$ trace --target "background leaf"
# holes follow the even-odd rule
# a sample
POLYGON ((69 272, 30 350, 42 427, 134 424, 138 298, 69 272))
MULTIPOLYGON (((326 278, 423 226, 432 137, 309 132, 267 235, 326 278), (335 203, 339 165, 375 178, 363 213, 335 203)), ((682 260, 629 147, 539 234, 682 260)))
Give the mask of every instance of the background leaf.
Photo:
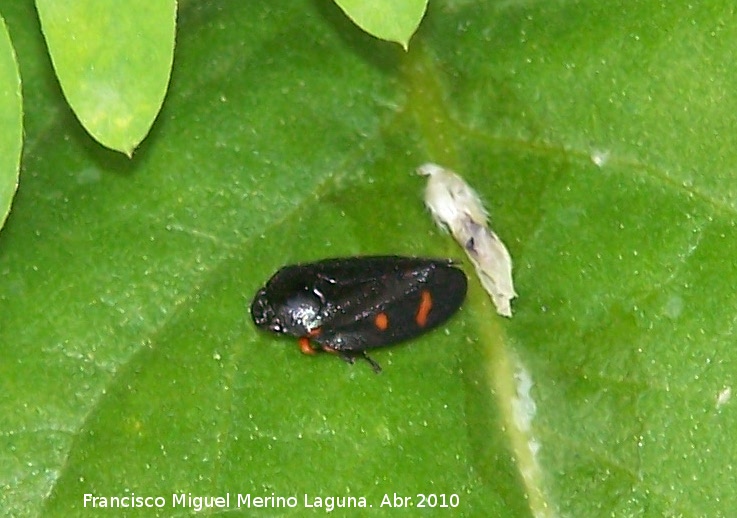
POLYGON ((13 49, 4 20, 0 19, 0 84, 4 85, 0 91, 0 126, 4 129, 0 134, 0 228, 2 228, 9 211, 18 183, 23 129, 20 82, 17 65, 13 49))
POLYGON ((410 38, 415 33, 427 7, 427 0, 412 0, 400 2, 396 2, 389 0, 373 0, 369 1, 351 0, 335 0, 336 2, 351 20, 368 33, 378 38, 399 43, 407 50, 410 38))
POLYGON ((69 103, 82 124, 97 141, 110 148, 130 155, 148 132, 161 107, 169 80, 172 62, 177 0, 154 1, 134 0, 123 2, 101 2, 94 0, 36 0, 39 18, 61 87, 69 103))
POLYGON ((171 505, 171 494, 298 496, 299 507, 276 512, 304 515, 303 496, 364 496, 375 516, 416 515, 418 509, 379 508, 383 495, 459 494, 459 516, 728 515, 735 506, 733 364, 735 193, 732 76, 736 31, 731 8, 711 1, 694 8, 634 1, 618 7, 590 2, 522 5, 457 2, 434 3, 409 54, 362 34, 331 4, 308 2, 192 2, 182 8, 172 89, 157 124, 133 161, 100 149, 76 123, 53 79, 32 8, 17 2, 1 3, 19 56, 28 106, 25 175, 0 248, 1 415, 0 507, 10 515, 84 516, 83 496, 165 496, 164 515, 191 512, 171 505), (378 377, 365 365, 347 366, 329 355, 305 359, 292 342, 256 332, 245 309, 255 291, 280 265, 331 256, 384 253, 463 257, 448 237, 437 231, 421 204, 423 181, 412 173, 417 164, 435 161, 461 173, 487 200, 494 228, 508 245, 516 263, 515 318, 500 319, 474 282, 466 306, 442 331, 375 355, 385 371, 378 377))

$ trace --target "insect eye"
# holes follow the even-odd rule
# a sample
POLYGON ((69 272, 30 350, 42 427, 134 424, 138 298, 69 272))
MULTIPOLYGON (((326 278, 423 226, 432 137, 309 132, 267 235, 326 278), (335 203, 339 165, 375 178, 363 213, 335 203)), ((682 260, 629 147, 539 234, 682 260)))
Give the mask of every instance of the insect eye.
POLYGON ((324 301, 319 295, 312 291, 305 290, 289 298, 283 306, 283 317, 285 321, 290 321, 292 325, 304 331, 309 331, 320 326, 320 315, 322 311, 324 301))

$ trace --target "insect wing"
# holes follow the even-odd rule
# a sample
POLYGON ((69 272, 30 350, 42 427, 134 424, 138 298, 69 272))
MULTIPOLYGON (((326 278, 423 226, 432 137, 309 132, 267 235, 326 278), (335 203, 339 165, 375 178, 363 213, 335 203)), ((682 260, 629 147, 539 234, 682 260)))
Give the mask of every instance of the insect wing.
POLYGON ((315 342, 339 351, 360 351, 369 348, 385 346, 419 335, 445 322, 461 305, 465 297, 467 286, 466 276, 462 271, 451 266, 450 261, 388 257, 384 258, 363 258, 364 264, 352 275, 346 275, 345 268, 329 282, 315 284, 323 292, 328 303, 323 326, 319 335, 312 338, 315 342))
MULTIPOLYGON (((346 327, 375 313, 375 310, 404 297, 416 289, 419 285, 428 283, 428 278, 436 269, 452 269, 450 260, 443 260, 390 256, 369 256, 326 260, 303 266, 304 274, 312 278, 311 284, 313 289, 325 301, 324 324, 330 327, 346 327)), ((457 271, 465 279, 465 275, 457 271)))

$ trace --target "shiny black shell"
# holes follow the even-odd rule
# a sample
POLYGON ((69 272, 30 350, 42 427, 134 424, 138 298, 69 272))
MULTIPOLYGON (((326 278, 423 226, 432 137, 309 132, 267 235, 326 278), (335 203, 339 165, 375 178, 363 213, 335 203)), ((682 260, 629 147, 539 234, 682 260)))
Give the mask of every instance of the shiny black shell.
POLYGON ((323 350, 337 353, 351 363, 355 357, 365 357, 379 371, 379 365, 365 355, 367 349, 386 346, 417 336, 441 324, 457 311, 464 301, 467 289, 467 279, 464 273, 449 260, 393 256, 367 256, 329 259, 316 262, 286 266, 277 271, 255 296, 251 305, 251 315, 256 326, 269 331, 293 336, 303 339, 303 352, 309 352, 304 345, 309 340, 323 350))

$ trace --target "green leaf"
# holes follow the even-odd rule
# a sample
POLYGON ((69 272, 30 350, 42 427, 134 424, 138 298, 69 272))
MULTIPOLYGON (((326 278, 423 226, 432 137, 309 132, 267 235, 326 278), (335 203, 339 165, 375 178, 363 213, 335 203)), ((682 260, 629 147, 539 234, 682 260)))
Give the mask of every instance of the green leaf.
POLYGON ((100 148, 74 121, 53 78, 32 7, 22 1, 0 3, 20 59, 27 101, 24 176, 0 247, 0 416, 0 507, 7 515, 86 516, 95 512, 83 497, 164 497, 164 508, 108 509, 117 515, 190 514, 191 508, 174 507, 172 495, 229 496, 233 512, 239 495, 296 497, 298 506, 261 509, 262 515, 324 514, 324 508, 305 508, 304 497, 361 496, 374 507, 355 514, 375 516, 595 516, 728 516, 737 505, 737 446, 730 436, 737 423, 733 338, 737 183, 732 132, 737 112, 733 95, 737 30, 723 4, 712 1, 689 7, 630 1, 625 11, 598 3, 529 3, 447 2, 433 5, 410 52, 384 45, 355 29, 336 5, 308 1, 192 2, 181 8, 174 87, 150 135, 133 160, 100 148), (332 256, 387 253, 462 258, 464 253, 431 220, 422 203, 423 180, 412 171, 429 160, 458 171, 485 199, 493 228, 507 244, 515 262, 514 319, 499 318, 475 280, 460 313, 438 332, 371 354, 385 369, 378 377, 366 364, 347 365, 331 355, 301 356, 294 341, 256 331, 246 310, 254 293, 280 265, 332 256), (419 493, 459 497, 459 507, 419 510, 419 493), (395 496, 412 498, 413 508, 380 506, 395 496))
POLYGON ((3 130, 0 134, 0 227, 1 229, 8 215, 18 183, 23 129, 21 97, 21 87, 18 69, 12 44, 10 40, 4 20, 0 17, 0 82, 3 86, 0 90, 0 126, 3 130))
POLYGON ((160 110, 169 80, 173 54, 176 16, 176 0, 129 0, 125 2, 102 2, 95 0, 35 0, 49 51, 60 83, 68 101, 83 126, 100 144, 130 155, 147 134, 160 110))
POLYGON ((352 21, 366 32, 378 38, 399 43, 406 50, 408 49, 409 41, 417 29, 425 13, 427 6, 427 0, 407 0, 399 2, 392 0, 334 0, 352 21))

